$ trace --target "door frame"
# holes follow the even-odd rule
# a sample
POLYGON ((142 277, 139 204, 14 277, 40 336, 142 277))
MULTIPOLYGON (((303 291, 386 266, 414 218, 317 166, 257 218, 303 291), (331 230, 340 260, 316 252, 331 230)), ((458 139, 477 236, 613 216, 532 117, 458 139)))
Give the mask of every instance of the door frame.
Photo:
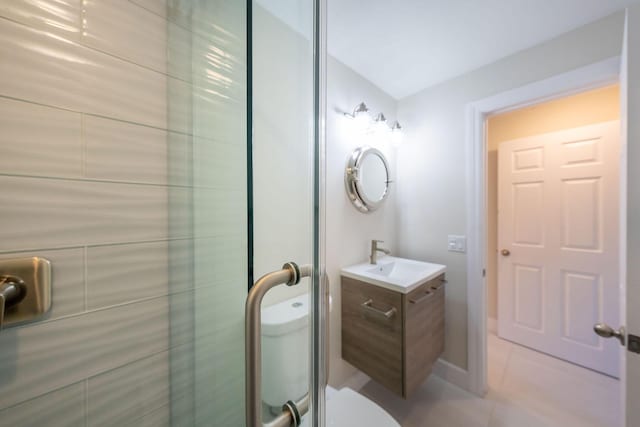
MULTIPOLYGON (((476 395, 484 396, 487 390, 487 286, 485 277, 487 232, 486 222, 487 214, 487 153, 486 120, 489 115, 501 113, 617 83, 620 79, 621 57, 616 56, 592 64, 511 90, 466 104, 466 148, 467 154, 466 175, 467 193, 466 197, 467 211, 467 327, 467 344, 468 354, 467 389, 476 395)), ((621 160, 626 166, 626 156, 621 160)), ((620 199, 627 198, 622 193, 620 199)), ((621 166, 621 172, 627 169, 621 166)))

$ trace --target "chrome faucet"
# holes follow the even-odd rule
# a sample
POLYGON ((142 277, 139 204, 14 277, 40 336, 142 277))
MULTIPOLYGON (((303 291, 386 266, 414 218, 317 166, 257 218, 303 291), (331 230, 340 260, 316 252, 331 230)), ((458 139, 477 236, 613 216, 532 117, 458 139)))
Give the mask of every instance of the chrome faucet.
POLYGON ((382 252, 388 255, 390 254, 390 250, 384 248, 378 247, 378 243, 385 243, 381 240, 372 240, 371 243, 370 264, 377 264, 377 252, 382 252))

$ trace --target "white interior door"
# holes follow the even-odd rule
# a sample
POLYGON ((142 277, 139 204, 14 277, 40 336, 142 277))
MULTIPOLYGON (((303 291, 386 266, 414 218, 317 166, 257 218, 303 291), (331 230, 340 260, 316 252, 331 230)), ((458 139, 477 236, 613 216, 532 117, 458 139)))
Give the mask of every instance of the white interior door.
POLYGON ((615 121, 506 142, 499 146, 498 194, 499 200, 498 227, 499 257, 498 292, 498 332, 501 337, 586 367, 617 377, 620 369, 618 341, 601 339, 592 332, 593 324, 600 322, 618 325, 620 311, 618 282, 619 272, 619 161, 620 123, 615 121))

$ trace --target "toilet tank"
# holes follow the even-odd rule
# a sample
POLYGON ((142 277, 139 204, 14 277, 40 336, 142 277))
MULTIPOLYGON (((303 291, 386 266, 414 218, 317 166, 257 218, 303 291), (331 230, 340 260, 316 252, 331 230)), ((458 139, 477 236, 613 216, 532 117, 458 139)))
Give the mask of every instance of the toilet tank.
POLYGON ((262 397, 264 402, 271 407, 279 410, 283 404, 290 400, 296 401, 307 393, 309 389, 309 349, 310 345, 309 326, 309 294, 305 294, 289 299, 262 309, 262 397))

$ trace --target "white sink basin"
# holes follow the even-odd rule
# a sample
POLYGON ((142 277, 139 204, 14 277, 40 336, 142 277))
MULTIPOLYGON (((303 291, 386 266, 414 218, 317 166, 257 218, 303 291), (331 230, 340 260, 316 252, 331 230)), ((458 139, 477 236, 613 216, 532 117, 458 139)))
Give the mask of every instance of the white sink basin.
POLYGON ((408 293, 423 283, 432 279, 443 273, 447 269, 444 265, 418 261, 388 256, 378 258, 377 264, 373 265, 367 262, 343 268, 340 273, 347 277, 355 279, 403 293, 408 293))

